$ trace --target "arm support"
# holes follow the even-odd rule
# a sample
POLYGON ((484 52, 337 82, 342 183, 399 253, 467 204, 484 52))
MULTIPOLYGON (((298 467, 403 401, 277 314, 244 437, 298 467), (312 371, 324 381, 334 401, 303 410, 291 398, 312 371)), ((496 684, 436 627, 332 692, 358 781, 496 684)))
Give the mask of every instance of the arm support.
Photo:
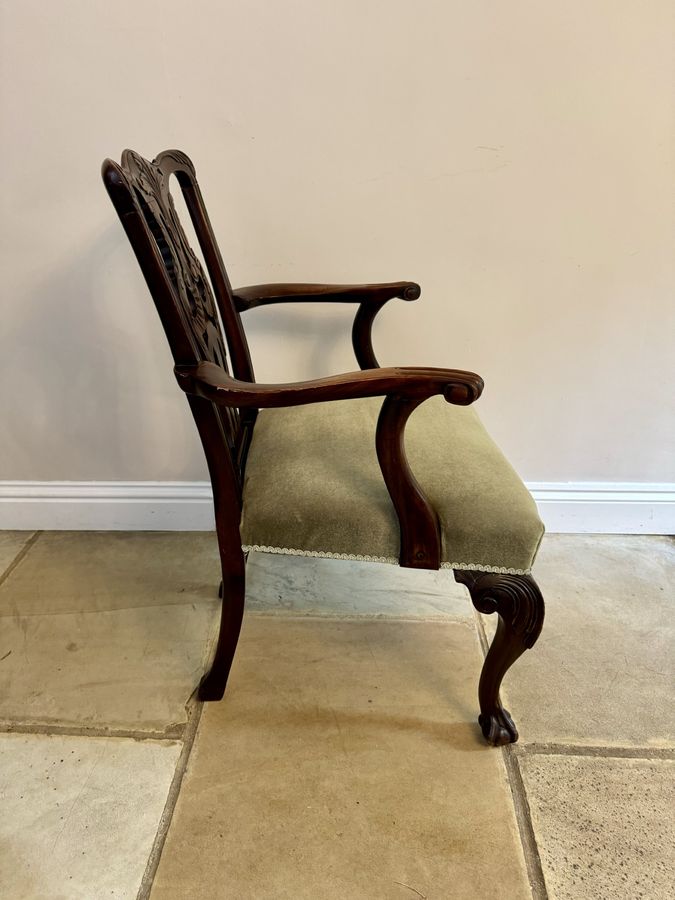
POLYGON ((370 370, 292 384, 270 385, 243 382, 233 378, 219 366, 205 361, 195 366, 176 366, 175 371, 179 385, 185 392, 227 407, 248 408, 266 408, 290 406, 334 400, 385 396, 377 425, 376 448, 381 470, 399 521, 401 538, 400 549, 400 564, 407 567, 436 569, 440 568, 441 538, 437 516, 409 467, 404 448, 404 429, 410 414, 426 399, 434 395, 441 395, 451 404, 468 405, 480 397, 484 381, 477 375, 466 371, 432 368, 390 368, 370 370))
POLYGON ((419 284, 404 281, 384 284, 354 285, 287 284, 256 285, 233 290, 234 303, 239 312, 260 306, 288 302, 330 302, 359 304, 352 330, 352 341, 356 357, 361 369, 378 368, 379 366, 373 351, 371 333, 373 320, 378 312, 390 299, 397 298, 410 301, 418 299, 421 292, 419 284))

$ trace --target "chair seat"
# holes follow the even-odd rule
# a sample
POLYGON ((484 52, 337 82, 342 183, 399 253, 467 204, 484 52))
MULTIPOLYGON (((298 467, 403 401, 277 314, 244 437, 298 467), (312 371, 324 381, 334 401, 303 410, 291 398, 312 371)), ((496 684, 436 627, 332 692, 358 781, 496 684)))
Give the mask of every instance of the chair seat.
MULTIPOLYGON (((400 541, 398 521, 380 470, 375 449, 376 424, 383 398, 367 398, 260 411, 257 419, 246 468, 241 529, 243 548, 286 554, 398 562, 400 541)), ((442 527, 442 567, 529 574, 544 530, 534 502, 524 484, 484 428, 473 408, 449 405, 441 396, 426 400, 411 416, 405 430, 406 451, 411 469, 437 513, 442 527)))

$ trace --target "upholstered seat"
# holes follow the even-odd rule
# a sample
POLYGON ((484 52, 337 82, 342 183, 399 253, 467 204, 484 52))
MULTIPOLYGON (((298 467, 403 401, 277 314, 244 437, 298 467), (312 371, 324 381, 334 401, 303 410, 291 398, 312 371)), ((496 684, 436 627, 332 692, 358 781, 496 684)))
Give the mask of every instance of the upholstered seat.
MULTIPOLYGON (((257 420, 246 469, 241 535, 245 548, 301 555, 356 558, 398 563, 400 538, 399 523, 376 458, 375 433, 382 398, 367 398, 260 411, 257 420)), ((406 427, 405 446, 411 469, 441 520, 442 567, 529 574, 544 530, 535 505, 522 481, 487 433, 472 407, 453 406, 440 397, 428 399, 413 413, 406 427)))

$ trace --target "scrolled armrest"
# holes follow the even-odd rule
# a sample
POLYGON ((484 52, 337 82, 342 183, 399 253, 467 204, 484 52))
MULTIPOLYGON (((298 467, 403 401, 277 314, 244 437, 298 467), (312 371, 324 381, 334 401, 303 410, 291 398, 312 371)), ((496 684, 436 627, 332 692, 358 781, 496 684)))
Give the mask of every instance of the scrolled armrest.
POLYGON ((344 399, 353 399, 388 395, 401 399, 421 401, 433 395, 443 395, 447 402, 459 405, 469 405, 479 398, 483 388, 483 380, 476 374, 459 370, 432 368, 383 368, 343 374, 314 380, 276 385, 244 382, 234 378, 219 366, 209 362, 202 362, 193 366, 175 366, 175 372, 178 383, 185 392, 199 396, 220 405, 241 408, 273 408, 344 399))
POLYGON ((300 283, 296 284, 262 284, 233 289, 233 296, 236 308, 240 312, 264 305, 292 302, 326 302, 370 304, 383 303, 394 298, 410 301, 418 299, 421 291, 419 285, 413 282, 402 281, 390 283, 378 284, 340 285, 300 283))

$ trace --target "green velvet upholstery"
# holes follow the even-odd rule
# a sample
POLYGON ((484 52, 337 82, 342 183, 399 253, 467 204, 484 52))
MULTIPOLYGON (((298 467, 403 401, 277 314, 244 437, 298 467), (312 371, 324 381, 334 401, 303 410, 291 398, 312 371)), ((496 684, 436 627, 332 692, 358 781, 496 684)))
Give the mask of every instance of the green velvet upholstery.
MULTIPOLYGON (((246 470, 241 533, 244 547, 303 555, 373 559, 397 563, 400 543, 398 521, 381 474, 375 450, 376 422, 383 398, 340 401, 261 411, 256 422, 246 470)), ((449 405, 439 396, 425 401, 411 416, 405 430, 406 450, 411 469, 440 518, 442 534, 442 563, 444 567, 528 573, 532 565, 544 530, 533 499, 512 467, 486 432, 473 408, 449 405)))

